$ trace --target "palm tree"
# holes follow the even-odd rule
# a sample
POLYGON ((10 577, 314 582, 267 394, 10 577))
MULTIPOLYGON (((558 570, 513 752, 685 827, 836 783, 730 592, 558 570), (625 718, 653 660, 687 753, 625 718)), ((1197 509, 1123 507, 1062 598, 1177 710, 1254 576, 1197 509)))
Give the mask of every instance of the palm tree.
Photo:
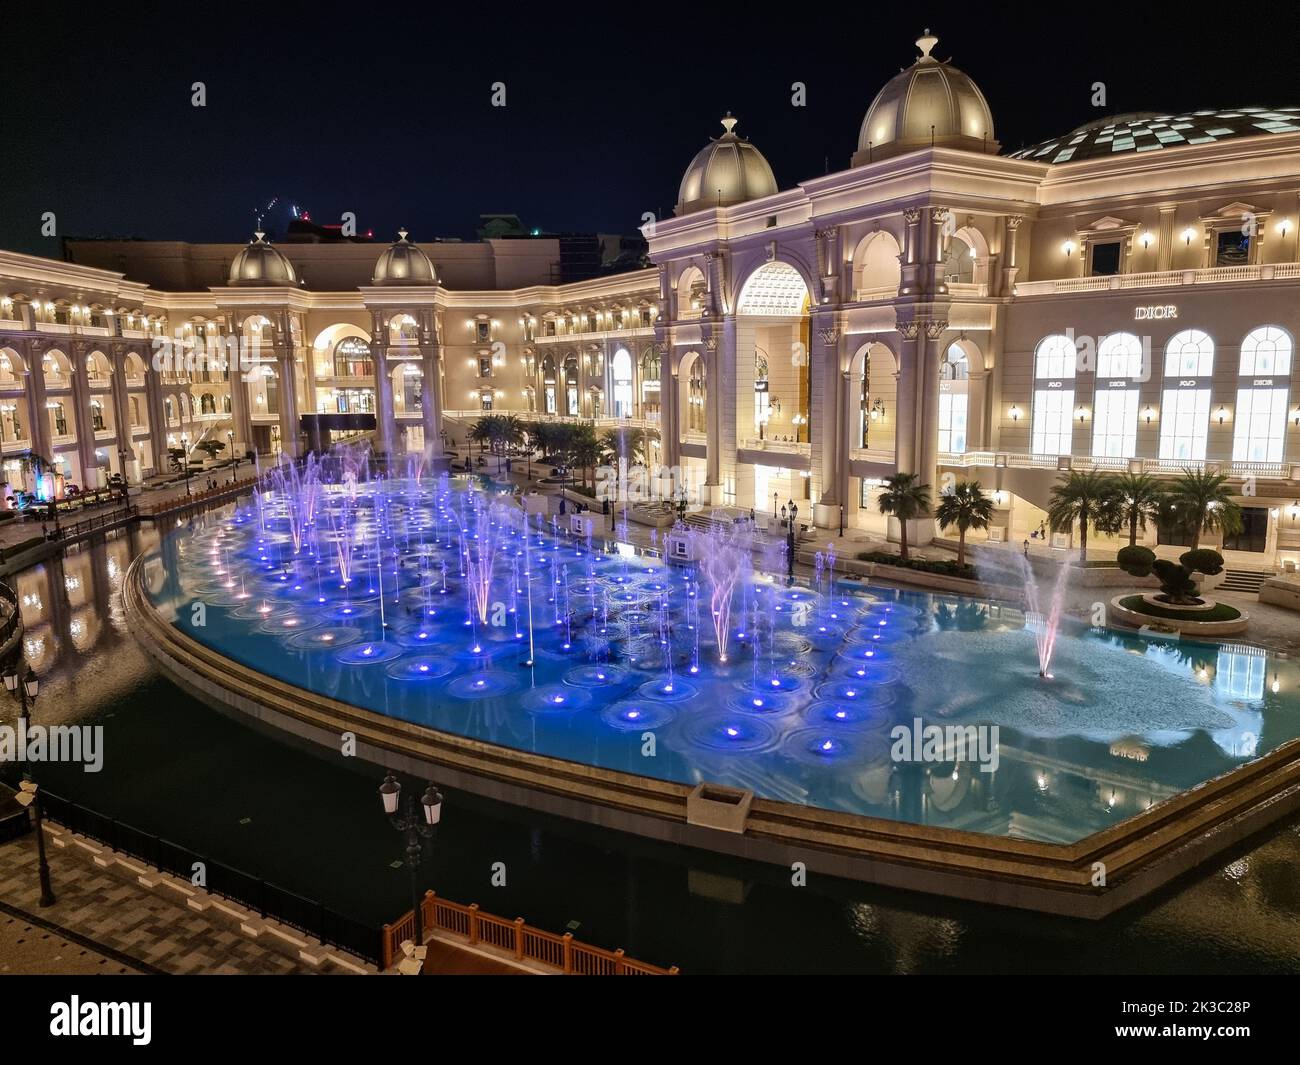
POLYGON ((471 427, 467 435, 470 442, 480 444, 480 454, 491 441, 492 432, 489 418, 480 418, 471 427))
POLYGON ((928 513, 930 500, 930 485, 919 483, 918 475, 900 472, 884 480, 877 502, 878 509, 882 514, 895 516, 900 522, 900 557, 905 560, 909 558, 907 522, 928 513))
POLYGON ((1226 536, 1239 533, 1243 527, 1241 509, 1232 499, 1226 475, 1184 468, 1179 478, 1168 488, 1161 514, 1166 522, 1192 534, 1191 549, 1197 550, 1201 533, 1218 531, 1226 536))
POLYGON ((1095 470, 1083 471, 1071 471, 1062 483, 1058 483, 1052 489, 1047 513, 1049 527, 1055 532, 1070 532, 1076 520, 1080 527, 1080 561, 1086 561, 1088 525, 1096 522, 1102 513, 1110 479, 1107 475, 1095 470))
POLYGON ((956 483, 949 491, 942 492, 934 516, 941 527, 957 526, 959 534, 957 561, 959 567, 965 564, 966 533, 971 529, 986 529, 992 519, 994 507, 992 498, 983 492, 978 481, 956 483))
POLYGON ((645 429, 624 426, 605 430, 600 439, 601 445, 616 463, 619 458, 625 458, 629 465, 646 460, 647 436, 645 429))
POLYGON ((583 485, 586 486, 588 481, 587 472, 602 462, 604 455, 602 445, 589 426, 583 425, 574 433, 568 449, 568 459, 571 465, 580 469, 583 474, 583 485))
POLYGON ((1159 481, 1151 475, 1143 473, 1122 473, 1110 477, 1101 511, 1095 523, 1102 531, 1113 534, 1127 528, 1130 546, 1135 546, 1139 532, 1145 531, 1148 521, 1154 522, 1158 519, 1164 499, 1164 491, 1159 481))
POLYGON ((493 418, 494 449, 498 449, 498 472, 500 474, 505 457, 511 449, 519 445, 524 437, 524 429, 523 424, 517 416, 512 414, 493 418))

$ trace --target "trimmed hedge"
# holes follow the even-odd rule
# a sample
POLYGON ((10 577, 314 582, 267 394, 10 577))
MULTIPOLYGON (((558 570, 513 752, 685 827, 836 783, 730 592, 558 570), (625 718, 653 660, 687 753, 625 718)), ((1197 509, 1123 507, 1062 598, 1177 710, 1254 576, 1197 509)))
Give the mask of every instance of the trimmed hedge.
POLYGON ((936 560, 920 558, 910 558, 905 560, 898 556, 885 552, 860 552, 855 556, 857 560, 908 569, 913 569, 923 572, 969 580, 978 580, 975 568, 968 563, 959 566, 955 560, 936 560))

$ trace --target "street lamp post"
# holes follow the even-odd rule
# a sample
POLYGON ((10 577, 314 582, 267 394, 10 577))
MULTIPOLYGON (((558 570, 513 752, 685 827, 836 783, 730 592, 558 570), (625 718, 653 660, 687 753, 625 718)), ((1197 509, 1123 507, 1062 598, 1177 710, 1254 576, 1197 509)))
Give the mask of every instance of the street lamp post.
POLYGON ((839 508, 839 535, 840 539, 843 539, 844 533, 844 506, 841 504, 839 508))
POLYGON ((418 890, 418 876, 424 853, 424 841, 433 839, 436 834, 441 815, 442 795, 431 781, 420 800, 420 808, 417 812, 415 798, 408 794, 405 812, 401 812, 400 801, 402 786, 390 772, 379 789, 384 811, 394 828, 406 835, 406 859, 410 874, 411 897, 416 931, 414 944, 417 948, 423 945, 423 923, 418 890))
POLYGON ((182 449, 182 460, 185 474, 186 492, 187 497, 191 494, 189 461, 188 434, 183 433, 181 437, 182 449))
POLYGON ((237 482, 237 471, 239 462, 238 458, 235 454, 233 445, 234 439, 234 435, 233 430, 227 430, 228 449, 232 460, 232 468, 231 485, 237 482))
POLYGON ((795 532, 798 510, 797 505, 790 499, 787 505, 782 506, 780 513, 782 520, 787 522, 787 582, 793 584, 794 574, 795 532))
MULTIPOLYGON (((52 887, 43 834, 43 814, 39 790, 33 779, 29 766, 24 766, 24 783, 17 797, 21 805, 32 805, 35 831, 37 839, 40 892, 39 906, 46 907, 53 905, 56 900, 52 887)), ((6 690, 20 699, 20 720, 23 733, 27 733, 30 717, 29 704, 34 705, 39 689, 39 679, 35 671, 28 669, 24 677, 14 670, 6 672, 3 679, 6 690)))

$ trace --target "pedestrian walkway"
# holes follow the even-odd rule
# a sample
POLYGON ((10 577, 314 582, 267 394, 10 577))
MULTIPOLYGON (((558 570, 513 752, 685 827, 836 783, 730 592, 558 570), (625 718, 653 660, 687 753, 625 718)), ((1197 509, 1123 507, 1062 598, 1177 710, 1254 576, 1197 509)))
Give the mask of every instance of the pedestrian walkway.
POLYGON ((14 952, 0 951, 12 972, 80 972, 83 965, 99 966, 68 946, 71 934, 102 948, 106 971, 159 971, 170 974, 245 974, 252 975, 341 972, 329 966, 318 968, 296 959, 267 940, 252 940, 231 922, 214 913, 198 913, 79 856, 73 848, 46 847, 57 901, 52 907, 40 908, 36 842, 30 833, 0 846, 0 901, 8 911, 0 916, 0 946, 9 941, 24 949, 14 952), (24 928, 38 928, 41 921, 60 929, 23 932, 24 928))

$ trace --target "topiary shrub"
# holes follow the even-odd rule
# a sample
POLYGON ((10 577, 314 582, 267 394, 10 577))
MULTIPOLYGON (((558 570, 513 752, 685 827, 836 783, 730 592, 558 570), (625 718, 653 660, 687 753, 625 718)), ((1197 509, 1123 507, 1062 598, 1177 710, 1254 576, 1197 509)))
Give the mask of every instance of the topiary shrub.
POLYGON ((1197 587, 1191 576, 1196 572, 1212 575, 1222 572, 1223 558, 1218 552, 1207 549, 1196 549, 1185 552, 1177 562, 1165 559, 1157 559, 1153 551, 1145 547, 1135 545, 1123 548, 1117 554, 1117 562, 1124 571, 1136 577, 1144 577, 1154 574, 1161 583, 1161 592, 1171 603, 1187 605, 1197 602, 1197 587))
POLYGON ((1145 546, 1133 545, 1122 548, 1117 554, 1116 561, 1120 568, 1131 575, 1138 577, 1145 577, 1151 575, 1156 558, 1155 553, 1145 546))
POLYGON ((1224 557, 1218 552, 1211 549, 1192 549, 1181 555, 1179 560, 1183 567, 1190 572, 1197 572, 1207 575, 1215 575, 1223 571, 1224 563, 1224 557))
POLYGON ((1191 572, 1180 563, 1165 559, 1157 559, 1153 564, 1152 570, 1161 584, 1161 593, 1170 602, 1176 604, 1192 604, 1196 602, 1196 586, 1191 577, 1191 572))

